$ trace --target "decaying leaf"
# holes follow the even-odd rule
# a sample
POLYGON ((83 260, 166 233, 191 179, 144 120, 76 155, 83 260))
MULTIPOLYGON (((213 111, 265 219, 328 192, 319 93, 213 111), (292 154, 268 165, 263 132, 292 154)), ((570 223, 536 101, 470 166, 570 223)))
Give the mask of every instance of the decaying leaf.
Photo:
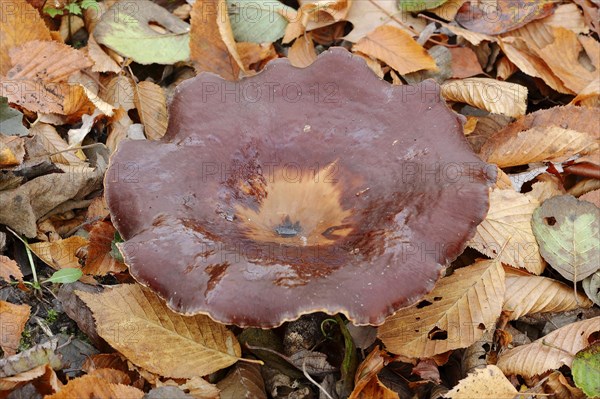
POLYGON ((70 150, 68 144, 58 133, 54 126, 44 123, 39 122, 29 130, 30 135, 38 137, 39 141, 42 145, 53 162, 68 165, 80 165, 84 162, 80 158, 76 156, 74 150, 70 150))
POLYGON ((578 352, 573 360, 571 369, 572 369, 573 378, 577 386, 582 389, 588 397, 593 398, 600 397, 600 342, 598 342, 578 352))
POLYGON ((506 274, 506 289, 503 310, 510 312, 509 320, 515 320, 526 315, 543 312, 560 312, 583 307, 590 307, 593 303, 583 295, 579 293, 575 294, 572 287, 550 278, 538 276, 532 276, 507 273, 506 274))
POLYGON ((57 270, 65 268, 82 268, 76 255, 77 251, 88 244, 87 239, 79 236, 73 236, 68 238, 52 242, 42 242, 30 244, 31 249, 41 260, 54 269, 57 270))
POLYGON ((469 78, 447 82, 442 85, 442 94, 447 100, 465 103, 478 108, 486 110, 493 113, 514 117, 521 116, 525 114, 527 103, 527 97, 528 91, 526 87, 518 84, 500 81, 487 78, 469 78))
POLYGON ((190 43, 191 59, 195 69, 199 73, 203 71, 213 72, 228 80, 238 80, 240 72, 244 67, 236 47, 227 12, 227 6, 225 0, 198 0, 194 3, 191 13, 191 36, 190 43))
POLYGON ((469 242, 469 246, 489 256, 509 265, 525 269, 534 274, 542 274, 545 265, 539 253, 539 248, 532 230, 531 223, 532 214, 539 204, 536 200, 511 189, 495 189, 490 194, 490 206, 487 216, 477 228, 475 236, 469 242))
POLYGON ((134 102, 139 114, 141 121, 144 125, 146 136, 152 140, 158 140, 166 133, 168 118, 166 99, 164 91, 159 85, 148 81, 144 81, 134 86, 134 102))
POLYGON ((383 61, 401 74, 405 74, 424 69, 437 69, 435 61, 420 44, 419 44, 407 33, 401 29, 393 26, 386 25, 377 28, 358 41, 353 47, 353 51, 357 51, 383 61))
POLYGON ((9 52, 10 49, 25 43, 35 40, 51 40, 50 30, 47 27, 35 8, 30 5, 26 0, 3 0, 1 5, 0 14, 0 76, 5 76, 13 65, 10 59, 9 52))
POLYGON ((9 377, 0 378, 0 397, 5 397, 4 394, 12 392, 29 383, 33 383, 36 387, 39 393, 44 394, 56 392, 61 384, 52 367, 48 364, 44 364, 9 377))
POLYGON ((206 316, 200 315, 188 317, 177 314, 170 310, 158 296, 138 285, 121 285, 96 295, 80 291, 76 292, 92 311, 96 320, 99 335, 134 363, 150 371, 167 377, 178 378, 189 378, 206 375, 234 364, 241 355, 240 347, 232 333, 224 326, 213 321, 206 316))
POLYGON ((570 366, 575 354, 589 345, 588 336, 600 330, 600 316, 566 325, 529 344, 520 346, 502 353, 497 364, 500 369, 506 374, 517 374, 526 377, 531 377, 535 375, 540 375, 548 370, 557 369, 563 365, 570 366))
POLYGON ((244 398, 251 399, 267 399, 264 382, 260 370, 260 366, 256 364, 238 363, 227 375, 225 378, 218 382, 216 386, 220 391, 220 399, 240 399, 244 398))
POLYGON ((0 300, 0 346, 6 355, 10 356, 16 354, 20 339, 26 323, 29 318, 31 306, 25 304, 19 305, 0 300))
POLYGON ((55 353, 58 345, 59 337, 55 337, 45 342, 37 345, 16 355, 11 356, 0 359, 0 378, 14 376, 28 371, 42 365, 48 364, 55 369, 59 369, 62 365, 59 355, 55 353))
POLYGON ((273 2, 269 0, 237 1, 229 0, 227 2, 229 18, 234 36, 236 41, 241 42, 268 43, 274 42, 283 37, 288 23, 288 16, 294 15, 297 11, 279 2, 273 2))
POLYGON ((131 58, 138 63, 146 65, 154 63, 163 64, 171 64, 189 59, 190 53, 189 44, 190 40, 189 33, 190 28, 188 24, 182 21, 157 4, 147 0, 138 0, 134 2, 122 0, 115 4, 104 13, 94 29, 93 34, 97 42, 115 51, 123 56, 131 58), (165 28, 165 32, 158 32, 149 25, 154 22, 165 28))
POLYGON ((439 281, 433 290, 415 305, 405 309, 388 318, 378 331, 378 335, 390 352, 410 357, 430 357, 453 349, 467 347, 481 337, 486 329, 492 328, 501 311, 505 291, 504 271, 498 261, 481 261, 457 270, 454 274, 439 281))
POLYGON ((600 208, 586 201, 581 201, 570 195, 565 195, 549 198, 533 213, 532 225, 535 236, 540 246, 540 251, 542 255, 550 264, 556 270, 565 278, 574 282, 581 281, 599 269, 600 265, 600 208))
POLYGON ((600 272, 599 270, 582 281, 582 284, 584 291, 589 299, 593 301, 596 305, 600 306, 600 272))
POLYGON ((12 277, 19 281, 22 281, 23 275, 17 263, 13 260, 5 256, 0 255, 0 279, 10 283, 12 277))
POLYGON ((93 225, 89 238, 89 242, 87 256, 85 266, 82 271, 86 274, 97 275, 105 275, 111 273, 119 273, 127 270, 127 266, 122 262, 117 260, 111 255, 112 247, 112 243, 114 239, 116 230, 110 222, 103 221, 99 221, 93 225))
POLYGON ((382 384, 377 375, 393 358, 387 354, 385 350, 382 350, 377 346, 365 359, 358 367, 355 377, 355 387, 348 399, 367 399, 371 398, 388 399, 399 399, 398 394, 382 384))
POLYGON ((512 399, 516 397, 518 393, 516 389, 497 366, 488 364, 485 368, 476 370, 463 379, 450 391, 444 395, 445 398, 458 399, 512 399))
POLYGON ((59 391, 52 395, 46 396, 47 399, 63 399, 80 398, 109 399, 119 398, 140 399, 144 396, 144 392, 134 387, 125 385, 120 383, 114 383, 110 382, 105 379, 95 375, 86 375, 72 380, 59 391))

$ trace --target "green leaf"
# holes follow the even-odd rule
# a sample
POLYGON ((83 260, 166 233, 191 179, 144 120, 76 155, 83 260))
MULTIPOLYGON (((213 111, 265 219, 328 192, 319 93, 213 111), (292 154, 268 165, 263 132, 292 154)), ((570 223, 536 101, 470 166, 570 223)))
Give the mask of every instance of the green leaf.
POLYGON ((97 0, 85 0, 81 1, 80 5, 82 9, 87 9, 93 7, 95 8, 98 7, 98 4, 97 0))
POLYGON ((76 3, 71 3, 67 5, 66 5, 65 9, 69 11, 70 14, 77 15, 82 15, 82 10, 80 6, 76 3))
POLYGON ((62 15, 64 14, 64 10, 62 9, 57 9, 53 7, 49 6, 45 7, 44 7, 43 11, 47 14, 52 18, 53 18, 58 15, 62 15))
POLYGON ((438 7, 446 2, 448 0, 398 0, 398 8, 404 11, 411 12, 417 12, 425 10, 432 9, 438 7))
POLYGON ((574 381, 577 387, 579 387, 589 398, 596 398, 600 397, 600 344, 598 342, 578 352, 573 360, 571 368, 574 381))
POLYGON ((575 282, 581 281, 598 270, 600 263, 600 208, 587 201, 580 201, 571 195, 562 195, 548 199, 538 208, 534 211, 532 219, 532 229, 540 247, 540 253, 547 262, 566 279, 575 282))
POLYGON ((112 257, 118 261, 123 262, 124 262, 124 259, 119 249, 117 244, 124 242, 118 231, 115 231, 114 237, 111 243, 111 249, 110 253, 111 257, 112 257))
POLYGON ((241 42, 268 43, 274 42, 283 37, 288 23, 284 15, 294 15, 295 11, 291 8, 279 2, 270 0, 227 0, 228 12, 233 33, 236 41, 241 42))
POLYGON ((64 268, 57 271, 49 278, 44 281, 44 283, 60 283, 64 284, 76 282, 83 274, 81 269, 75 268, 64 268))
POLYGON ((9 107, 8 103, 8 99, 4 97, 0 97, 0 133, 8 135, 27 135, 28 131, 23 125, 22 120, 23 114, 15 109, 9 107))
POLYGON ((138 0, 134 1, 122 0, 115 4, 103 14, 94 31, 94 36, 97 42, 110 48, 123 56, 128 57, 138 63, 146 65, 154 63, 163 64, 171 64, 189 59, 190 52, 189 47, 189 25, 173 15, 162 7, 148 0, 138 0), (168 33, 160 33, 149 27, 151 22, 159 25, 166 29, 168 33))

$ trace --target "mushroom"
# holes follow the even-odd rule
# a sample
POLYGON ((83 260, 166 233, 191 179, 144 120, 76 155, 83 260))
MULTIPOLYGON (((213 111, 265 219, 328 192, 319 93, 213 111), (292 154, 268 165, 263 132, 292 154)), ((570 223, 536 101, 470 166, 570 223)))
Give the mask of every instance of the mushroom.
POLYGON ((463 138, 461 120, 442 101, 438 85, 432 81, 410 86, 394 86, 377 78, 362 59, 336 47, 321 54, 312 65, 304 69, 293 67, 284 58, 270 62, 262 73, 232 83, 208 72, 179 84, 171 104, 168 131, 161 141, 125 141, 112 157, 105 181, 106 197, 114 225, 126 241, 120 248, 134 278, 160 295, 174 311, 188 315, 203 313, 222 323, 269 328, 311 312, 343 313, 356 324, 381 324, 388 315, 415 302, 432 289, 446 265, 461 253, 488 210, 488 188, 495 179, 495 168, 479 160, 463 138))

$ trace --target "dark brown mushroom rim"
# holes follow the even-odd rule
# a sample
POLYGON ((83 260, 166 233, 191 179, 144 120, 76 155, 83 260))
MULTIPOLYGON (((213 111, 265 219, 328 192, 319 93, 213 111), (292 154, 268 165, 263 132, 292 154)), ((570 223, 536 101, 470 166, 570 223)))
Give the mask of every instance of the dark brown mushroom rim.
POLYGON ((231 83, 207 72, 180 84, 171 105, 168 132, 161 141, 124 141, 112 158, 105 182, 107 200, 115 226, 126 241, 120 248, 135 280, 157 292, 174 311, 184 314, 205 314, 222 323, 269 328, 311 312, 343 313, 356 324, 378 324, 400 308, 412 304, 432 289, 445 265, 459 256, 488 210, 488 188, 495 179, 495 169, 474 156, 463 136, 460 120, 441 99, 438 85, 429 81, 413 86, 394 86, 377 78, 361 58, 339 48, 324 52, 311 66, 299 70, 283 59, 270 62, 261 74, 231 83))

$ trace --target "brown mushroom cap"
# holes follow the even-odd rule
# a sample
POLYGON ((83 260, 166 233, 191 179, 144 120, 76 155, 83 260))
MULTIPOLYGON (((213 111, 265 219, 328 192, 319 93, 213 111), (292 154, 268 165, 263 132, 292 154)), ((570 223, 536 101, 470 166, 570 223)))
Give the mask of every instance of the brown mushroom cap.
POLYGON ((310 312, 344 313, 356 324, 378 324, 398 309, 413 303, 432 289, 443 268, 460 254, 488 210, 488 187, 495 179, 495 169, 474 156, 463 136, 460 120, 442 101, 438 86, 431 80, 415 86, 393 86, 375 76, 362 59, 342 49, 330 49, 305 69, 295 68, 283 59, 270 62, 261 74, 231 83, 207 72, 180 84, 171 105, 168 132, 161 141, 124 141, 112 158, 105 182, 107 202, 116 228, 127 242, 120 247, 134 279, 156 291, 173 310, 185 314, 205 313, 220 322, 246 326, 273 327, 310 312))

